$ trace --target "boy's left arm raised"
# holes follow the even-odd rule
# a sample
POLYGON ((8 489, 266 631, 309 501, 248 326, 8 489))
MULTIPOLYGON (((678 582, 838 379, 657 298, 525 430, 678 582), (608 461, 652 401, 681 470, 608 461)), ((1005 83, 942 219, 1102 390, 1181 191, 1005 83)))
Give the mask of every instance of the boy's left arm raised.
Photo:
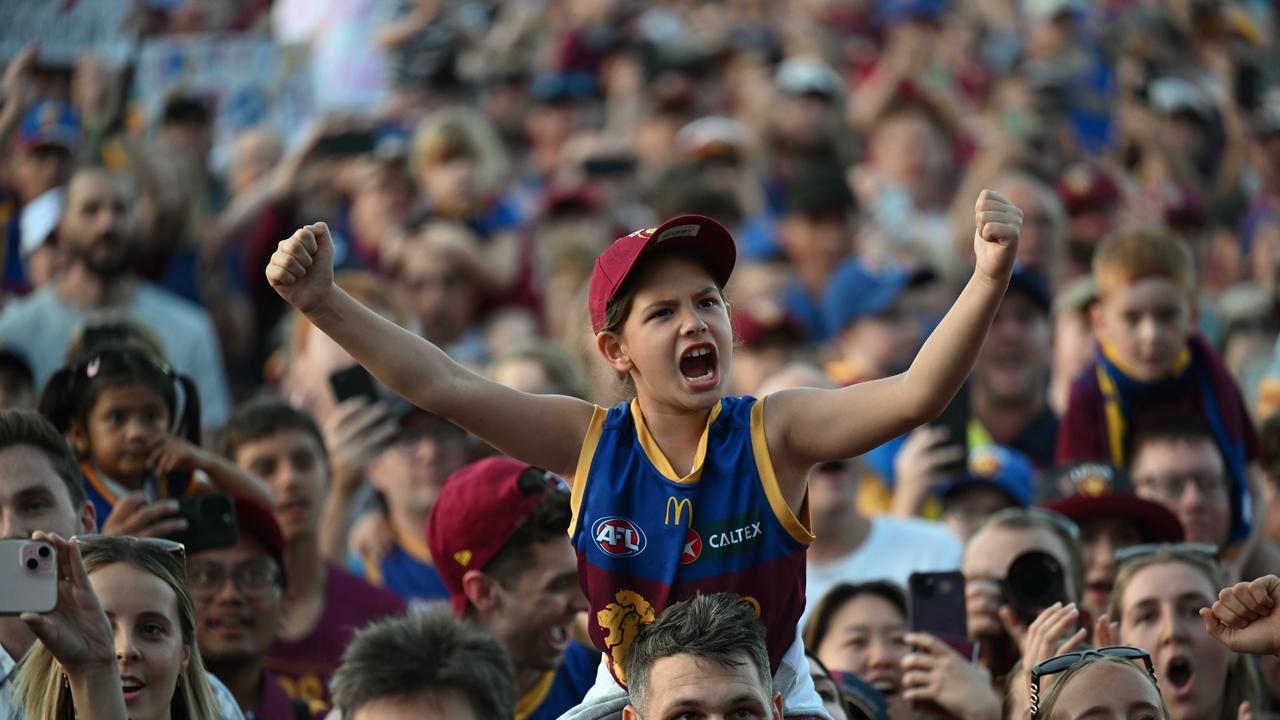
MULTIPOLYGON (((781 391, 769 397, 765 412, 766 432, 775 463, 799 471, 820 462, 855 457, 941 414, 970 373, 1007 288, 1013 270, 1023 216, 1023 212, 998 193, 984 189, 975 204, 975 241, 976 267, 971 279, 906 371, 894 376, 834 390, 798 389, 781 391)), ((804 472, 797 473, 803 482, 804 472)))

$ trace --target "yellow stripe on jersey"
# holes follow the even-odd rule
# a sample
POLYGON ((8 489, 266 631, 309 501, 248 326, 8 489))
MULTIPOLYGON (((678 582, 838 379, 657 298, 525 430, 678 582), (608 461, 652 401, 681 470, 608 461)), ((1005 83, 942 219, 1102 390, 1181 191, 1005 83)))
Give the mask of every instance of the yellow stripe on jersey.
POLYGON ((808 545, 814 540, 811 521, 807 488, 800 513, 801 517, 797 518, 784 498, 775 473, 767 443, 764 421, 764 412, 765 398, 756 401, 751 410, 750 429, 753 454, 758 474, 769 503, 777 519, 796 541, 808 545))
POLYGON ((590 466, 595 454, 602 435, 603 425, 608 413, 608 409, 598 406, 594 406, 593 415, 583 441, 571 488, 571 520, 568 531, 571 538, 575 534, 581 504, 590 472, 590 466))

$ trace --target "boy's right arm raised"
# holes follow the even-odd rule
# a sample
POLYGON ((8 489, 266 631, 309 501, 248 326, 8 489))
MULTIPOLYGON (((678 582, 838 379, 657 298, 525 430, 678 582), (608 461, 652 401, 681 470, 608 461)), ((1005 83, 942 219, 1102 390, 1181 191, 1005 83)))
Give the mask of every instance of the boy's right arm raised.
POLYGON ((447 418, 512 457, 552 471, 572 480, 582 442, 593 416, 594 405, 571 397, 527 394, 489 380, 458 364, 439 348, 363 306, 334 283, 332 239, 324 222, 302 227, 278 245, 266 269, 267 279, 280 296, 296 308, 387 386, 425 410, 447 418))

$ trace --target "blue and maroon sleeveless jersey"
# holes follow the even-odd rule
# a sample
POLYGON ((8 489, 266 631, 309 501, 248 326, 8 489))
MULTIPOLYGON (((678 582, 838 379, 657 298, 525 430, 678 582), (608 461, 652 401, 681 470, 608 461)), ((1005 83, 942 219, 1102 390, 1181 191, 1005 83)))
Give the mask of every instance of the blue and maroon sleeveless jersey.
POLYGON ((751 397, 725 398, 712 410, 689 475, 677 474, 650 435, 636 400, 609 409, 597 408, 585 440, 573 488, 571 534, 578 556, 579 580, 590 605, 590 631, 593 642, 606 654, 613 677, 625 687, 625 657, 641 624, 652 621, 666 606, 697 593, 734 592, 752 604, 768 629, 768 645, 773 672, 796 637, 796 625, 805 606, 805 551, 812 540, 806 502, 803 521, 793 515, 778 486, 764 436, 764 402, 751 397))

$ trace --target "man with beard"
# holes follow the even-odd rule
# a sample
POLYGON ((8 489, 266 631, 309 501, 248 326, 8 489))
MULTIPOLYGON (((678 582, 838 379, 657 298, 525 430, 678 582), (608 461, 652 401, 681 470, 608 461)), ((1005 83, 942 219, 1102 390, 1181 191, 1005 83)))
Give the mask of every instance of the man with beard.
POLYGON ((36 386, 41 386, 63 363, 69 342, 88 316, 103 311, 120 312, 149 328, 161 342, 165 355, 175 371, 193 378, 199 391, 203 424, 207 429, 221 426, 229 414, 229 398, 217 336, 208 312, 134 275, 132 260, 138 243, 135 232, 136 199, 127 191, 124 179, 103 168, 84 168, 77 171, 68 183, 65 206, 59 222, 59 240, 69 257, 66 272, 38 290, 7 305, 0 315, 0 342, 22 347, 34 370, 36 386))

